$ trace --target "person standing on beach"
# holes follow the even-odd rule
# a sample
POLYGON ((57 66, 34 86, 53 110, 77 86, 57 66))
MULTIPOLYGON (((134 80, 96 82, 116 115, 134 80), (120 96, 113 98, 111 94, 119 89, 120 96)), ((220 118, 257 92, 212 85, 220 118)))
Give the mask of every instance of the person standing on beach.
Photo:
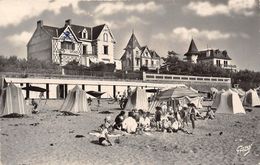
POLYGON ((156 108, 155 115, 155 119, 157 131, 161 129, 161 118, 162 114, 161 107, 157 106, 156 108))
POLYGON ((195 112, 196 114, 195 109, 195 105, 194 104, 190 104, 190 108, 191 106, 190 111, 190 119, 192 124, 192 128, 195 129, 195 114, 196 116, 195 112))

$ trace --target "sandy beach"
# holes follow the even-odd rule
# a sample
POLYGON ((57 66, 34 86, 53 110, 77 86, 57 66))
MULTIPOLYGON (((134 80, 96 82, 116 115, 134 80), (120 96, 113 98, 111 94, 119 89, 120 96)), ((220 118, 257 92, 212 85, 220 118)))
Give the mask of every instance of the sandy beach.
MULTIPOLYGON (((1 126, 1 133, 0 137, 1 147, 1 165, 17 164, 21 165, 66 164, 74 165, 81 164, 181 164, 251 164, 260 164, 260 108, 256 108, 245 115, 231 115, 217 114, 215 120, 196 120, 196 128, 191 135, 186 134, 182 132, 174 133, 151 132, 151 134, 119 136, 119 142, 110 147, 104 147, 97 144, 97 137, 89 134, 98 128, 107 114, 99 113, 103 111, 110 111, 113 118, 120 112, 119 104, 109 104, 104 99, 98 110, 82 114, 79 116, 61 116, 58 110, 62 104, 62 100, 48 100, 45 106, 41 103, 41 113, 23 118, 0 118, 1 126), (239 146, 245 147, 249 145, 248 154, 245 152, 236 152, 239 146), (76 135, 84 135, 80 138, 76 138, 76 135)), ((98 107, 92 107, 93 110, 98 107)), ((118 138, 112 138, 113 141, 118 138)))

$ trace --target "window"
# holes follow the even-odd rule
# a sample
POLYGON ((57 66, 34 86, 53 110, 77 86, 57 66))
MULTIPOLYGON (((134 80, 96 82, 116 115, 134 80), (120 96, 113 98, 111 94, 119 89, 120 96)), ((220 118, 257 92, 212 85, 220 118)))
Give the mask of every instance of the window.
POLYGON ((224 61, 224 67, 227 67, 228 66, 228 62, 226 61, 224 61))
POLYGON ((153 66, 154 65, 154 61, 151 61, 151 65, 153 66))
POLYGON ((145 52, 145 53, 148 58, 148 52, 145 52))
POLYGON ((65 42, 61 42, 61 48, 64 49, 74 50, 75 48, 75 44, 71 42, 63 41, 65 42))
POLYGON ((103 39, 106 43, 108 40, 108 35, 109 34, 105 33, 103 35, 103 39))
POLYGON ((139 51, 136 51, 136 56, 139 56, 139 51))
POLYGON ((107 55, 108 55, 108 46, 104 46, 104 54, 107 55))
POLYGON ((88 38, 88 34, 86 30, 84 29, 82 32, 82 37, 83 39, 87 39, 88 38))
POLYGON ((145 60, 145 65, 148 66, 148 60, 145 60))
POLYGON ((83 54, 87 54, 87 45, 83 45, 83 54))
POLYGON ((139 66, 139 59, 136 59, 136 65, 139 66))
POLYGON ((216 64, 219 68, 221 65, 220 64, 220 60, 216 60, 216 64))

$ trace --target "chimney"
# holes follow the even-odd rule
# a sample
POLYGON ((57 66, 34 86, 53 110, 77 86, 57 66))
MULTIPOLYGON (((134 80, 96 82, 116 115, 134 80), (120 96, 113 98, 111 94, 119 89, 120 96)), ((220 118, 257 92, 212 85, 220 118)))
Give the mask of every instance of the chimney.
POLYGON ((43 25, 43 21, 42 20, 38 20, 37 23, 37 27, 42 27, 43 25))
POLYGON ((67 19, 69 20, 65 20, 65 26, 71 25, 71 19, 67 19))

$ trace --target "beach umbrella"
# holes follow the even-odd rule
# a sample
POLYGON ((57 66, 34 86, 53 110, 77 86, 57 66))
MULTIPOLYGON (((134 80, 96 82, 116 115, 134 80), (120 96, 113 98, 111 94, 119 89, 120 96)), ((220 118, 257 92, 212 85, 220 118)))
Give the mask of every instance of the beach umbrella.
POLYGON ((151 93, 156 93, 160 90, 158 89, 154 89, 156 88, 152 89, 146 89, 146 92, 151 93))
POLYGON ((39 87, 35 86, 30 86, 32 85, 25 87, 21 88, 24 90, 26 90, 38 92, 44 92, 48 91, 44 88, 39 87))
POLYGON ((86 93, 92 96, 97 98, 104 94, 106 92, 92 91, 87 91, 86 93))

